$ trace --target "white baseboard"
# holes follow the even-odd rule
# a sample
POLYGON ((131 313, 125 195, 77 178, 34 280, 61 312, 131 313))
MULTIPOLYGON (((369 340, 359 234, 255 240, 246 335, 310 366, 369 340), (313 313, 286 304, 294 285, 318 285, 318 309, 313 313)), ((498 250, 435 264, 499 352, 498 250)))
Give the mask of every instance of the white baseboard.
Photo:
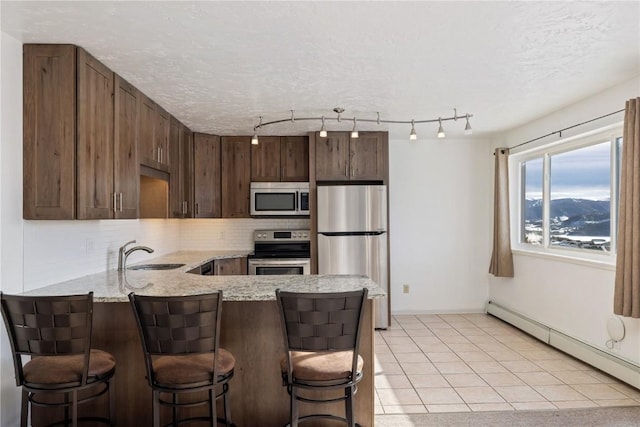
POLYGON ((472 314, 485 313, 486 311, 485 307, 477 307, 479 308, 461 309, 454 309, 448 310, 444 309, 432 310, 393 310, 391 314, 392 316, 399 315, 415 315, 438 314, 472 314))
POLYGON ((512 310, 489 301, 486 306, 486 312, 526 332, 540 340, 594 367, 635 387, 640 389, 640 366, 582 341, 562 333, 512 310))

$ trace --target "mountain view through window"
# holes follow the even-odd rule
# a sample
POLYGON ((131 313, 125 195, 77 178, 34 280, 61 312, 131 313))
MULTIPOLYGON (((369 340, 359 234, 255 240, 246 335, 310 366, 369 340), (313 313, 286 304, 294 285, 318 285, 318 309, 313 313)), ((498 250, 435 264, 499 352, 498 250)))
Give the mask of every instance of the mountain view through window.
MULTIPOLYGON (((607 141, 569 151, 551 155, 548 162, 549 172, 549 222, 549 246, 587 249, 610 252, 611 248, 611 142, 607 141)), ((544 159, 541 157, 526 161, 523 165, 524 186, 522 239, 525 244, 544 245, 544 200, 543 196, 544 184, 544 159)))

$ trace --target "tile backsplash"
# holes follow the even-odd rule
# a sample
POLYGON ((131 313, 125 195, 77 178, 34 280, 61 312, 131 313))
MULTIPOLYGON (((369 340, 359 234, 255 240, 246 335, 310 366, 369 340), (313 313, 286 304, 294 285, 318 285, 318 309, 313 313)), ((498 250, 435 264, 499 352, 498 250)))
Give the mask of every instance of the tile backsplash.
POLYGON ((166 219, 75 221, 24 221, 24 290, 26 291, 73 278, 117 268, 118 248, 128 241, 135 239, 139 245, 149 246, 154 249, 154 254, 139 251, 131 255, 130 262, 138 262, 178 250, 251 250, 253 246, 253 231, 260 229, 293 229, 309 227, 309 220, 299 218, 247 219, 166 219))

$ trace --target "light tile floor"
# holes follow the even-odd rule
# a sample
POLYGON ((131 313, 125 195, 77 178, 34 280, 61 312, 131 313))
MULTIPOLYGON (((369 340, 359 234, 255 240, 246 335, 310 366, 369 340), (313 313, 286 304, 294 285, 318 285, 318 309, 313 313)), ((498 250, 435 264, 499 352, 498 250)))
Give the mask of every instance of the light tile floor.
POLYGON ((439 315, 412 315, 394 316, 391 328, 375 332, 375 380, 376 396, 375 409, 377 414, 545 409, 632 405, 640 405, 640 391, 617 380, 549 346, 494 317, 483 314, 443 314, 439 315))

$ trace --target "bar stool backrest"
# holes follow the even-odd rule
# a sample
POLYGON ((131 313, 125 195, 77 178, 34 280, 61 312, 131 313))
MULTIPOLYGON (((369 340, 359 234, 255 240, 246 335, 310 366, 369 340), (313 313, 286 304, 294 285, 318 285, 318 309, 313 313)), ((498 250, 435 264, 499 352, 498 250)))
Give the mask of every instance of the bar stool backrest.
POLYGON ((132 291, 129 295, 137 322, 147 365, 148 377, 151 383, 154 377, 153 372, 152 356, 171 355, 184 355, 202 353, 214 353, 214 380, 216 377, 216 360, 218 351, 221 319, 222 291, 207 294, 187 296, 163 297, 135 295, 132 291))
POLYGON ((43 356, 84 355, 84 365, 81 386, 87 383, 91 342, 92 319, 93 309, 93 292, 83 295, 61 296, 29 296, 0 294, 2 314, 8 333, 12 350, 16 375, 16 384, 20 386, 24 385, 24 378, 22 356, 43 356))
MULTIPOLYGON (((287 357, 290 351, 336 351, 353 350, 352 374, 356 372, 356 368, 362 320, 364 312, 364 302, 367 297, 367 288, 358 291, 334 293, 299 293, 276 290, 276 297, 280 308, 284 337, 287 348, 287 357)), ((291 363, 289 359, 290 372, 291 374, 291 363)))

